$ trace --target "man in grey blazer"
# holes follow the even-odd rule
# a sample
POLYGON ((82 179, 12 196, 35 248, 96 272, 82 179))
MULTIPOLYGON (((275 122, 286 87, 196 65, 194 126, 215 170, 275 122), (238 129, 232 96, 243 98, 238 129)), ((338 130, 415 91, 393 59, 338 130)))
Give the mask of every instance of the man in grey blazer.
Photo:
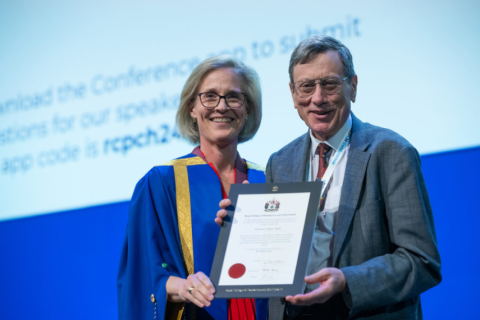
MULTIPOLYGON (((440 263, 431 207, 421 169, 418 152, 409 142, 395 132, 360 121, 351 111, 351 102, 355 102, 358 82, 350 52, 342 43, 330 37, 313 36, 301 42, 292 54, 289 70, 291 95, 300 117, 309 128, 308 132, 293 141, 271 156, 267 164, 266 175, 267 182, 314 181, 321 178, 321 167, 325 162, 319 162, 319 158, 325 157, 332 167, 332 157, 338 156, 331 178, 327 178, 325 195, 319 210, 306 281, 307 288, 305 293, 269 301, 269 319, 422 319, 420 294, 441 282, 440 263), (320 155, 316 146, 327 145, 320 155)), ((219 210, 217 221, 225 215, 225 210, 219 210)), ((230 203, 227 199, 221 202, 222 209, 230 203)))

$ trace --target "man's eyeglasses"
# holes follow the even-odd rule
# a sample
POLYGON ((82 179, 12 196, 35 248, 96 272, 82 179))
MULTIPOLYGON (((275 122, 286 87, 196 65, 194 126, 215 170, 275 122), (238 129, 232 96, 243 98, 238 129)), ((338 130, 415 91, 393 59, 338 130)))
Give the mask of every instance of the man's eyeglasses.
POLYGON ((340 92, 342 88, 343 83, 348 77, 341 79, 338 77, 327 77, 322 79, 310 80, 306 80, 298 81, 294 83, 294 90, 296 94, 300 97, 305 98, 312 96, 316 90, 317 83, 321 85, 322 90, 328 95, 336 94, 340 92))
POLYGON ((198 95, 203 106, 208 109, 212 109, 218 106, 222 97, 228 106, 233 109, 242 107, 245 101, 246 95, 245 93, 237 92, 233 92, 223 96, 217 94, 212 92, 207 92, 203 93, 199 93, 198 95))

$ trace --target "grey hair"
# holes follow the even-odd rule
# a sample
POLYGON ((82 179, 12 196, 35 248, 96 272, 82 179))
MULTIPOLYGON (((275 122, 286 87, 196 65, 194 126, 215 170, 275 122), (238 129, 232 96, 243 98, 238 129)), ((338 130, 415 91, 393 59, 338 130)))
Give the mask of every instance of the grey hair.
POLYGON ((193 144, 197 144, 201 141, 197 124, 192 121, 189 107, 195 102, 198 97, 198 90, 208 73, 215 70, 227 68, 233 69, 236 74, 240 76, 242 84, 242 89, 246 94, 246 99, 245 103, 248 115, 248 119, 238 137, 238 142, 241 143, 252 139, 257 132, 260 126, 262 115, 262 100, 260 82, 258 75, 254 70, 235 58, 227 55, 210 57, 202 62, 194 69, 184 85, 181 95, 180 104, 177 111, 176 120, 178 130, 181 136, 193 144))
POLYGON ((337 51, 338 52, 344 68, 345 76, 349 82, 355 75, 352 56, 348 48, 339 41, 329 36, 324 36, 314 35, 300 42, 293 52, 290 59, 289 70, 290 82, 294 84, 293 74, 293 70, 296 65, 309 63, 315 59, 318 54, 331 50, 337 51))

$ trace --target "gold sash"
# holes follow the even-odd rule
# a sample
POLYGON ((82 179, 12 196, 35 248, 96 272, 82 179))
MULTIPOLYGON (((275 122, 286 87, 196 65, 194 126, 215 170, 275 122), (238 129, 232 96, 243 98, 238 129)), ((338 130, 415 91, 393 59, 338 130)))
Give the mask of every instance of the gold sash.
MULTIPOLYGON (((175 179, 177 207, 177 216, 182 249, 184 259, 187 269, 189 275, 194 273, 193 242, 192 230, 190 192, 187 166, 194 165, 205 165, 206 163, 200 157, 194 157, 190 158, 180 159, 170 161, 161 166, 173 166, 175 179)), ((167 302, 165 318, 173 320, 180 320, 184 310, 184 303, 173 303, 167 302)))

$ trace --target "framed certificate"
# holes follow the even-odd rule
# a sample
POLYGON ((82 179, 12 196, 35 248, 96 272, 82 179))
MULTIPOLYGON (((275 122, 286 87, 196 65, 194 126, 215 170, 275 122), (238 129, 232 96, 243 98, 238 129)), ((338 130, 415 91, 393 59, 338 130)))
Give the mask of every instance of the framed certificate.
POLYGON ((227 214, 220 232, 210 277, 216 289, 215 298, 254 298, 283 297, 304 292, 304 282, 319 203, 322 183, 313 182, 262 184, 232 184, 229 196, 232 203, 227 209, 227 214))

